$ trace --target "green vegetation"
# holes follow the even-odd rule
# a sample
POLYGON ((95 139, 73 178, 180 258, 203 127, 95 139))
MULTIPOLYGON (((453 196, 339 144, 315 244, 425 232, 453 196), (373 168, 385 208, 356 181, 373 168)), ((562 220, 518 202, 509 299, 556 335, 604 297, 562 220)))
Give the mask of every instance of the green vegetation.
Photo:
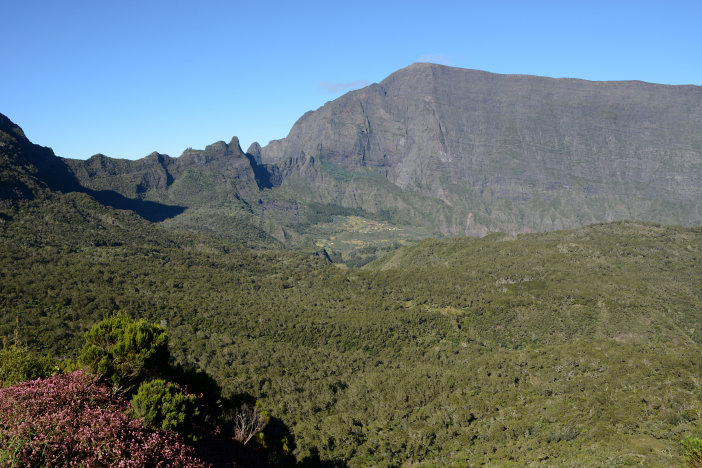
POLYGON ((688 466, 697 468, 702 466, 702 439, 689 437, 681 441, 682 444, 685 449, 685 461, 688 466))
MULTIPOLYGON (((168 363, 168 342, 165 330, 155 325, 150 325, 144 320, 134 321, 122 314, 115 314, 104 319, 85 334, 85 341, 78 363, 102 382, 110 384, 114 393, 128 393, 147 378, 162 371, 168 363)), ((152 387, 147 387, 140 396, 140 402, 145 402, 152 387)), ((145 409, 141 405, 138 410, 145 409)))
POLYGON ((227 399, 248 393, 271 413, 262 441, 292 452, 298 460, 315 458, 355 466, 395 466, 420 461, 428 465, 500 464, 509 461, 521 465, 670 465, 683 461, 682 438, 701 432, 702 392, 697 384, 702 366, 700 322, 702 307, 701 230, 632 223, 598 225, 578 230, 515 237, 495 235, 482 239, 429 240, 400 250, 363 270, 341 270, 307 255, 242 250, 204 239, 164 232, 118 211, 98 216, 88 199, 66 195, 55 201, 31 202, 7 214, 13 218, 1 231, 0 334, 12 335, 17 317, 22 335, 35 352, 70 358, 81 350, 83 334, 114 309, 159 324, 168 331, 172 360, 186 367, 203 370, 216 379, 227 399))
POLYGON ((27 346, 16 343, 11 345, 7 345, 7 340, 4 340, 3 346, 0 350, 0 388, 12 386, 20 382, 31 380, 41 377, 47 377, 58 373, 73 366, 70 362, 66 363, 61 363, 47 356, 41 357, 37 357, 27 346))
POLYGON ((143 418, 145 426, 156 429, 171 430, 193 441, 198 438, 192 432, 193 419, 199 415, 197 396, 185 393, 177 384, 160 379, 154 379, 142 383, 137 392, 131 399, 132 411, 132 416, 136 418, 143 418))
MULTIPOLYGON (((702 427, 702 327, 702 229, 629 222, 595 225, 575 230, 515 236, 495 234, 479 239, 428 240, 394 251, 361 269, 340 269, 322 259, 298 253, 250 250, 220 240, 164 230, 129 212, 106 208, 84 193, 48 191, 28 170, 21 178, 29 196, 4 199, 0 206, 0 335, 13 336, 16 329, 29 348, 4 345, 2 374, 12 380, 43 374, 31 361, 46 353, 60 360, 74 359, 83 348, 83 336, 105 317, 116 326, 96 325, 96 336, 113 337, 86 354, 81 361, 96 368, 106 358, 99 373, 119 389, 135 391, 145 381, 177 382, 185 391, 204 395, 197 425, 219 424, 236 434, 236 412, 244 405, 267 409, 265 430, 251 439, 281 460, 342 466, 452 466, 513 464, 523 466, 670 466, 689 461, 702 427), (163 330, 168 334, 169 363, 160 374, 147 364, 153 350, 163 364, 163 330)), ((142 392, 144 414, 153 410, 154 425, 174 415, 187 421, 188 406, 173 388, 154 383, 142 392), (164 411, 163 399, 178 403, 164 411)), ((382 228, 393 220, 363 217, 357 226, 382 228)), ((351 212, 324 211, 335 222, 358 221, 351 212)))
POLYGON ((36 358, 27 348, 16 345, 4 347, 0 356, 0 462, 9 466, 52 466, 76 463, 91 466, 121 462, 155 467, 159 458, 170 466, 206 466, 212 462, 241 462, 242 452, 233 441, 239 441, 241 447, 257 436, 260 447, 249 454, 258 466, 279 465, 289 458, 274 440, 268 440, 261 432, 270 420, 256 409, 250 410, 246 403, 232 414, 226 410, 237 405, 242 396, 235 399, 222 398, 220 386, 209 383, 207 374, 187 371, 181 367, 168 365, 167 336, 162 328, 116 313, 104 319, 85 334, 86 340, 79 364, 84 369, 68 374, 61 373, 74 368, 71 362, 62 363, 48 358, 36 358), (187 384, 208 390, 198 395, 188 393, 187 384), (138 391, 132 395, 130 406, 123 397, 131 394, 130 389, 138 385, 138 391), (223 447, 213 454, 210 448, 218 445, 223 447), (174 382, 161 379, 161 375, 175 378, 174 382), (192 447, 186 447, 180 438, 187 440, 192 447), (203 460, 191 458, 193 453, 203 460), (113 384, 110 389, 104 382, 113 384))

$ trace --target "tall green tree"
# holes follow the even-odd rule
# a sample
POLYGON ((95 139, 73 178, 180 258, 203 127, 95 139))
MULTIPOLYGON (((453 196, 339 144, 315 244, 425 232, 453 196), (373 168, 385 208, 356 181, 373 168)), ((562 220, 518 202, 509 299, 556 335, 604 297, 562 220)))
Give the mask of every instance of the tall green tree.
POLYGON ((118 313, 107 317, 93 327, 85 334, 85 342, 78 362, 88 372, 111 386, 114 393, 130 393, 143 381, 158 375, 166 368, 169 359, 168 337, 164 328, 148 323, 145 319, 135 320, 122 313, 118 313))

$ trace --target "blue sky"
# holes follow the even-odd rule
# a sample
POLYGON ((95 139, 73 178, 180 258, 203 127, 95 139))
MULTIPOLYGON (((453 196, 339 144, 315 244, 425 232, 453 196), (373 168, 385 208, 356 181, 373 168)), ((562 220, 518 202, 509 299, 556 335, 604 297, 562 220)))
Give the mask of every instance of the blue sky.
POLYGON ((419 60, 496 72, 603 80, 640 80, 659 83, 702 85, 702 1, 484 1, 480 2, 414 1, 281 2, 189 1, 26 1, 6 2, 0 9, 0 39, 4 45, 0 70, 0 111, 21 126, 33 142, 52 147, 58 156, 84 158, 99 152, 112 157, 135 159, 154 151, 177 156, 187 147, 201 148, 214 141, 240 137, 244 151, 253 140, 265 145, 270 139, 283 138, 298 117, 353 88, 380 81, 392 72, 419 60))

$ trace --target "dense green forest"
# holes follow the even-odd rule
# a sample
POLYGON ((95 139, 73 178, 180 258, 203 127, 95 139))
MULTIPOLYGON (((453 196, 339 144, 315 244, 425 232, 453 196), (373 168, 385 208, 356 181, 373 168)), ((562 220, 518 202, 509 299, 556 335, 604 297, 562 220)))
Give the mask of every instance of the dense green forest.
POLYGON ((482 239, 428 240, 399 251, 360 270, 342 270, 322 259, 301 254, 247 250, 209 239, 165 231, 126 211, 105 210, 85 194, 55 194, 3 208, 0 253, 0 335, 11 336, 18 320, 20 335, 36 353, 76 359, 85 331, 114 310, 161 325, 169 332, 172 360, 207 371, 231 395, 246 393, 256 398, 291 436, 298 461, 316 452, 330 464, 355 466, 416 466, 514 463, 563 466, 671 465, 682 460, 681 438, 698 435, 702 430, 700 324, 702 309, 702 230, 633 223, 597 225, 572 231, 517 236, 492 235, 482 239))
POLYGON ((61 183, 51 154, 18 138, 22 130, 11 129, 0 136, 0 302, 0 336, 16 337, 34 353, 64 361, 77 359, 89 329, 116 311, 160 326, 169 336, 170 366, 206 372, 220 386, 225 400, 248 398, 269 414, 266 438, 251 443, 277 442, 283 452, 304 465, 318 459, 323 466, 464 466, 469 465, 600 466, 669 466, 683 463, 686 443, 702 434, 702 330, 702 229, 629 222, 594 225, 576 230, 514 236, 494 233, 483 238, 428 239, 393 251, 361 269, 339 268, 323 256, 248 248, 225 239, 167 230, 127 210, 114 209, 96 201, 98 194, 61 183))

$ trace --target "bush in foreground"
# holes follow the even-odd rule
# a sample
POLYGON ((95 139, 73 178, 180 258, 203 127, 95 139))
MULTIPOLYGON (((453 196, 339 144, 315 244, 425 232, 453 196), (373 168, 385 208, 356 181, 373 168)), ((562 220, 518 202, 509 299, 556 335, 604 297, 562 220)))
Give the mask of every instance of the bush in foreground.
POLYGON ((193 419, 199 415, 198 397, 183 391, 177 384, 160 379, 155 379, 150 381, 142 383, 131 401, 132 407, 131 414, 136 418, 141 418, 146 426, 155 429, 171 430, 194 442, 197 438, 192 431, 193 419))
POLYGON ((169 354, 168 349, 168 337, 164 329, 156 325, 148 324, 146 320, 134 320, 123 314, 115 314, 106 318, 94 326, 85 334, 85 343, 78 362, 91 374, 95 376, 102 382, 112 385, 113 392, 119 394, 132 392, 143 381, 156 375, 167 367, 169 354))
POLYGON ((206 466, 191 455, 191 449, 170 434, 146 429, 140 420, 130 420, 127 415, 128 405, 124 400, 113 396, 108 388, 93 383, 81 371, 27 382, 0 390, 0 466, 64 466, 76 464, 82 466, 170 466, 179 467, 206 466))
POLYGON ((71 366, 71 363, 61 363, 47 356, 38 358, 31 351, 28 347, 17 343, 17 338, 14 345, 8 345, 6 340, 3 340, 3 344, 0 348, 0 388, 10 386, 25 381, 57 374, 61 372, 66 368, 71 366))
POLYGON ((685 450, 685 458, 687 466, 691 467, 698 468, 702 467, 702 439, 695 437, 696 438, 687 437, 681 441, 682 444, 685 450))

